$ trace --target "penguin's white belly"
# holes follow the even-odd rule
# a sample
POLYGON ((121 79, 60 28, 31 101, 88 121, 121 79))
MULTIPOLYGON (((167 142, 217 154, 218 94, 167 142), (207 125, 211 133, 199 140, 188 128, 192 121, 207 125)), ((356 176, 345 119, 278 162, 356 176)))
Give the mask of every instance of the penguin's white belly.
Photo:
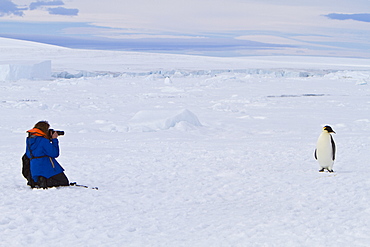
POLYGON ((333 149, 331 143, 330 135, 326 135, 324 136, 320 136, 320 137, 317 143, 316 155, 320 166, 323 168, 325 168, 332 167, 334 162, 333 159, 333 149))

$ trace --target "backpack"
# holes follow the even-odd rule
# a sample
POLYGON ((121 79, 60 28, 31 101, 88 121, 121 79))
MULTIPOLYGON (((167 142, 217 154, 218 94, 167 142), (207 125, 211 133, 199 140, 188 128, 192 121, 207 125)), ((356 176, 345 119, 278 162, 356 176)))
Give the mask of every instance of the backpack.
POLYGON ((22 174, 26 179, 28 181, 27 185, 32 186, 30 187, 34 188, 36 184, 32 178, 30 168, 30 160, 26 154, 25 153, 22 157, 22 174))

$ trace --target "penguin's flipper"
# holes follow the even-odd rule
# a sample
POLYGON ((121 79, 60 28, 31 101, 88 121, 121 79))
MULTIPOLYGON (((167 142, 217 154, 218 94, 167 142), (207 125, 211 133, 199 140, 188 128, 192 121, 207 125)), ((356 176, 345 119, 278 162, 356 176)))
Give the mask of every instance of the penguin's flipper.
POLYGON ((336 146, 332 136, 330 134, 331 140, 332 149, 333 153, 332 151, 332 156, 333 162, 335 160, 336 148, 336 146))
POLYGON ((317 149, 315 149, 314 154, 315 159, 317 160, 317 153, 316 155, 317 149))

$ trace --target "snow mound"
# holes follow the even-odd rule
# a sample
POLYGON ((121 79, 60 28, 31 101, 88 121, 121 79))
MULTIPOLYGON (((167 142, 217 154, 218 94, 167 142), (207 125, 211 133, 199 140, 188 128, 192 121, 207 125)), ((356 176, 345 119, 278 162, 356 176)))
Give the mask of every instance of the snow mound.
POLYGON ((46 60, 48 61, 36 62, 25 61, 7 62, 0 62, 0 81, 16 81, 21 79, 36 80, 51 79, 51 60, 46 60))
POLYGON ((22 40, 10 38, 6 38, 0 37, 0 43, 1 49, 4 49, 3 52, 8 52, 9 50, 14 48, 19 49, 62 49, 67 50, 70 48, 67 48, 59 46, 47 44, 37 42, 22 40))
POLYGON ((202 126, 198 118, 195 114, 188 110, 185 109, 180 111, 162 110, 145 110, 137 112, 129 121, 129 130, 132 131, 150 132, 154 131, 167 130, 173 127, 178 127, 184 130, 188 129, 195 126, 202 126))
POLYGON ((165 84, 168 85, 172 85, 173 83, 171 79, 169 78, 171 77, 166 77, 164 81, 165 84))

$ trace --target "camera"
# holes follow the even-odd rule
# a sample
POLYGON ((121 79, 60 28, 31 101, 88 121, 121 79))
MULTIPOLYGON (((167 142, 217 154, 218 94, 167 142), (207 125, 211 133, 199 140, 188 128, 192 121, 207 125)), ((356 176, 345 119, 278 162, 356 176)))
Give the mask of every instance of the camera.
POLYGON ((59 136, 61 136, 65 134, 65 132, 63 131, 51 129, 49 129, 49 133, 50 137, 55 131, 58 135, 59 136))

